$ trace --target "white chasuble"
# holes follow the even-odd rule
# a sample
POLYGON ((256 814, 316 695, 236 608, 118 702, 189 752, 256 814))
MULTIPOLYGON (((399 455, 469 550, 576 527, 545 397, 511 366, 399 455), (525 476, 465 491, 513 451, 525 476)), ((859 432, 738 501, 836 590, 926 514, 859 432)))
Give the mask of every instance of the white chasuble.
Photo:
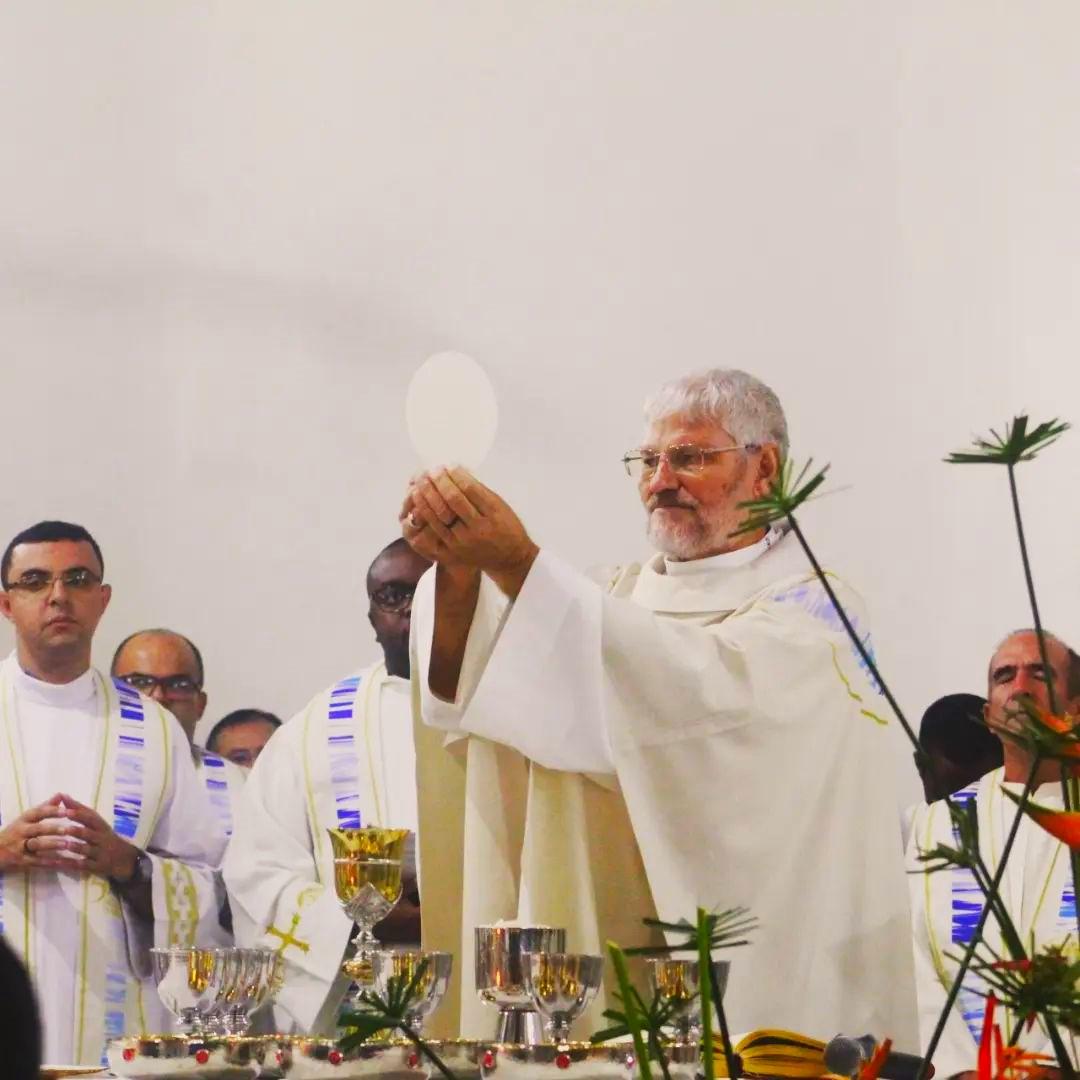
MULTIPOLYGON (((922 805, 915 814, 908 850, 921 1047, 927 1047, 983 906, 983 898, 969 872, 950 870, 926 874, 917 855, 942 843, 955 848, 957 843, 947 806, 941 801, 922 805)), ((1039 948, 1077 938, 1076 905, 1067 847, 1026 817, 1021 822, 1000 891, 1021 941, 1039 948)), ((951 1012, 933 1060, 939 1077, 975 1069, 984 1013, 986 986, 970 972, 951 1012)), ((976 799, 980 852, 991 874, 995 873, 1017 807, 1001 792, 1004 786, 1019 796, 1024 785, 1003 782, 1004 769, 998 768, 952 798, 960 803, 976 799)), ((1028 1031, 1026 1024, 1019 1042, 1024 1047, 1053 1056, 1053 1048, 1040 1022, 1028 1031)), ((1038 803, 1057 810, 1063 806, 1059 782, 1042 785, 1033 796, 1038 803)), ((985 940, 999 956, 1008 956, 996 918, 989 917, 985 940)), ((1001 1007, 995 1017, 1007 1039, 1017 1017, 1001 1007)))
POLYGON ((106 879, 77 872, 36 871, 0 874, 0 925, 7 941, 25 962, 37 990, 44 1028, 46 1060, 62 1063, 101 1063, 107 1038, 160 1028, 164 1012, 152 991, 148 950, 151 944, 191 944, 218 925, 218 909, 212 875, 225 843, 190 760, 187 742, 176 720, 153 701, 91 669, 70 684, 53 685, 31 678, 9 657, 0 671, 0 824, 8 822, 60 792, 92 807, 121 836, 150 855, 154 924, 146 923, 120 901, 106 879))
MULTIPOLYGON (((572 951, 599 951, 607 938, 629 946, 646 942, 641 917, 693 918, 696 908, 748 906, 760 922, 750 945, 724 955, 733 962, 726 999, 732 1032, 780 1026, 827 1039, 841 1030, 891 1035, 900 1047, 913 1045, 916 1033, 908 903, 882 700, 871 686, 834 610, 793 540, 770 537, 752 549, 669 567, 662 558, 601 576, 599 586, 542 550, 512 605, 485 577, 470 634, 456 703, 441 702, 426 687, 434 604, 434 574, 424 575, 413 602, 414 692, 425 722, 443 730, 445 745, 434 763, 420 761, 420 776, 441 770, 457 804, 431 827, 420 803, 425 943, 460 951, 462 1034, 490 1034, 492 1015, 473 1006, 470 930, 488 900, 501 916, 564 924, 572 951), (428 938, 428 911, 454 903, 455 892, 477 895, 442 939, 428 938), (521 833, 474 835, 509 810, 510 826, 522 817, 521 833), (427 881, 431 842, 441 843, 444 875, 427 881), (472 849, 494 840, 498 852, 477 863, 472 849), (473 756, 488 766, 486 776, 473 776, 473 756), (514 764, 500 771, 490 760, 498 753, 514 764)), ((864 640, 870 642, 862 603, 834 577, 832 583, 864 640)), ((600 1003, 579 1031, 596 1027, 600 1003)))
POLYGON ((284 985, 274 1001, 280 1015, 284 1010, 301 1031, 332 1032, 348 980, 339 972, 353 925, 340 908, 334 890, 333 856, 326 830, 333 827, 383 826, 416 829, 415 775, 408 682, 388 676, 380 662, 322 692, 274 734, 251 770, 240 799, 224 868, 238 944, 272 948, 286 960, 284 985))

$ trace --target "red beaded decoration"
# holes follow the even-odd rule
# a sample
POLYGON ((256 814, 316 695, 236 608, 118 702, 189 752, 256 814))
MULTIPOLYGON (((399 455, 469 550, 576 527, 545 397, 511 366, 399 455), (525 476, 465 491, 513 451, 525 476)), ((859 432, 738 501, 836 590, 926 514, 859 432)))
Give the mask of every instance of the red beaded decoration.
POLYGON ((208 1050, 204 1049, 199 1049, 195 1054, 195 1059, 198 1064, 203 1065, 209 1061, 210 1055, 208 1050))
POLYGON ((343 1056, 341 1052, 335 1049, 330 1051, 328 1055, 328 1060, 331 1065, 335 1066, 340 1065, 343 1060, 343 1056))
POLYGON ((556 1056, 555 1061, 556 1066, 560 1069, 566 1069, 570 1067, 571 1063, 570 1055, 566 1053, 561 1053, 556 1056))
POLYGON ((420 1061, 419 1056, 416 1052, 413 1052, 408 1055, 407 1064, 410 1069, 414 1069, 418 1067, 420 1061))
POLYGON ((483 1054, 482 1067, 486 1069, 492 1069, 495 1064, 496 1056, 493 1050, 488 1050, 483 1054))
POLYGON ((122 1057, 125 1062, 130 1062, 134 1060, 136 1055, 134 1048, 128 1047, 123 1050, 122 1057))

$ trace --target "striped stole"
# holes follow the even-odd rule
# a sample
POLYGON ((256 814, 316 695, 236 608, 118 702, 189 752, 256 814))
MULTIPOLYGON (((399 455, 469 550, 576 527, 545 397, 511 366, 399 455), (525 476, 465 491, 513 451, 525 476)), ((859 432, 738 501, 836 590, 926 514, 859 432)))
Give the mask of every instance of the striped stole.
POLYGON ((360 828, 362 823, 360 812, 360 763, 355 740, 353 720, 356 702, 362 680, 361 676, 353 676, 342 680, 330 690, 327 711, 327 744, 331 787, 335 809, 335 823, 337 828, 360 828))

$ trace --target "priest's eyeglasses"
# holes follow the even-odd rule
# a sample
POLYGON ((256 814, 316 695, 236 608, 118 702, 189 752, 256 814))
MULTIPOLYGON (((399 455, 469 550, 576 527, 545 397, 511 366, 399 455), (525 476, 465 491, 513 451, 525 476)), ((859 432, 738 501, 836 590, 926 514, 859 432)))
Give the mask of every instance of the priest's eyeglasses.
POLYGON ((189 676, 181 674, 160 677, 134 672, 118 677, 126 684, 149 696, 156 687, 160 687, 164 697, 173 699, 193 697, 201 688, 198 682, 189 676))
POLYGON ((629 476, 636 479, 652 475, 659 467, 661 459, 666 460, 672 471, 685 475, 697 475, 719 455, 738 450, 756 450, 760 448, 758 444, 751 443, 718 448, 700 447, 692 445, 682 445, 672 446, 663 451, 646 448, 628 452, 622 459, 626 471, 629 476))
POLYGON ((372 592, 370 598, 372 605, 387 613, 403 613, 411 610, 415 588, 391 582, 379 587, 372 592))
POLYGON ((85 567, 74 567, 66 570, 55 576, 45 571, 31 570, 26 572, 17 579, 9 582, 6 587, 9 590, 19 590, 31 594, 40 594, 52 589, 55 581, 59 580, 68 591, 85 592, 100 584, 103 579, 85 567))

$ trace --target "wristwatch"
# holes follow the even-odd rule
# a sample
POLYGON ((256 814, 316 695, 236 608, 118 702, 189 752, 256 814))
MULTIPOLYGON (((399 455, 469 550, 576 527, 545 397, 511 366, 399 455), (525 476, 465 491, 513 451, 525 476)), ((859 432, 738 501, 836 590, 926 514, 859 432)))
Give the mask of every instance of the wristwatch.
POLYGON ((136 851, 135 863, 132 875, 125 883, 111 878, 112 883, 119 889, 124 890, 131 889, 148 884, 151 880, 152 874, 152 863, 149 857, 142 849, 136 851))

